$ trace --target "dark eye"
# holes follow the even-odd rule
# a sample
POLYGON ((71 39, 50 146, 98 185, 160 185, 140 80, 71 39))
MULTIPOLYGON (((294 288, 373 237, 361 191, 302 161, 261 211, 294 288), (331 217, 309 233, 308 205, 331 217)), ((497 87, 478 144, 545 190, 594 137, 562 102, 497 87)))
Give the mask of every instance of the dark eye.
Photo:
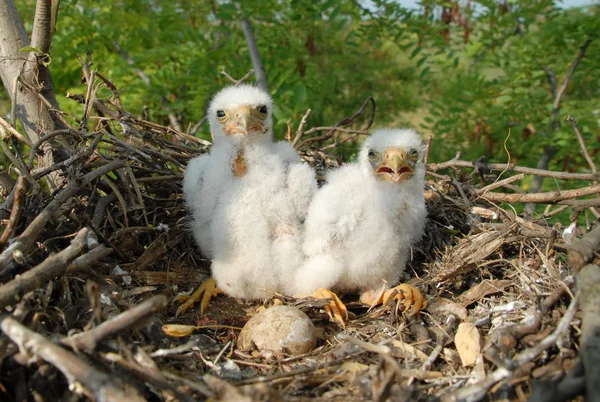
POLYGON ((410 157, 415 159, 418 158, 418 152, 415 150, 411 150, 409 154, 410 157))
POLYGON ((375 158, 377 156, 375 151, 371 150, 368 153, 368 157, 371 158, 375 158))
POLYGON ((260 113, 267 114, 268 111, 266 105, 262 105, 261 107, 260 105, 259 111, 260 113))
POLYGON ((222 110, 218 110, 216 113, 217 117, 221 118, 225 117, 225 112, 222 110))

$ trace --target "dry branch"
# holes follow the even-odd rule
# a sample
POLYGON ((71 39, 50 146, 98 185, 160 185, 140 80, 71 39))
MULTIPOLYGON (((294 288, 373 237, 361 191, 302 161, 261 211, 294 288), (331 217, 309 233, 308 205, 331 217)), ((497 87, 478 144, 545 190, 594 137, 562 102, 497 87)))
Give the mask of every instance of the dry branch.
POLYGON ((578 270, 589 262, 593 260, 600 248, 600 225, 598 225, 592 230, 579 239, 573 244, 569 246, 568 251, 569 263, 574 269, 578 270))
POLYGON ((597 265, 590 264, 583 267, 580 272, 578 280, 581 294, 581 311, 582 327, 580 357, 583 363, 585 371, 586 395, 586 401, 592 402, 596 402, 600 401, 600 367, 597 365, 600 360, 600 267, 597 265))
POLYGON ((585 196, 600 193, 600 185, 592 185, 594 186, 585 187, 577 189, 557 191, 556 192, 534 193, 522 194, 510 193, 498 193, 488 192, 481 195, 481 197, 490 201, 495 202, 522 203, 557 203, 557 202, 585 196))
MULTIPOLYGON (((351 134, 364 135, 368 134, 367 130, 370 128, 374 120, 376 107, 375 101, 372 97, 368 97, 358 110, 351 116, 344 118, 339 121, 332 127, 314 127, 306 131, 297 132, 293 143, 298 151, 299 150, 314 142, 327 140, 334 136, 337 131, 342 131, 351 134), (358 130, 342 129, 343 126, 346 126, 352 123, 360 116, 361 116, 368 104, 371 104, 371 113, 367 122, 362 128, 358 130), (301 138, 311 135, 320 131, 326 131, 325 134, 308 138, 301 142, 299 142, 301 138)), ((302 129, 303 125, 301 124, 298 131, 302 129)), ((304 118, 308 118, 308 111, 304 118)))
POLYGON ((86 244, 86 237, 89 231, 86 227, 79 231, 69 246, 61 252, 49 256, 40 264, 11 281, 0 286, 0 308, 16 303, 27 293, 38 288, 53 279, 65 273, 71 261, 81 254, 86 244))
POLYGON ((17 344, 22 351, 40 358, 58 368, 63 374, 71 385, 75 387, 75 382, 80 383, 87 391, 87 396, 98 401, 114 402, 127 401, 146 401, 132 385, 122 382, 118 377, 109 375, 99 371, 86 363, 74 354, 51 342, 41 335, 30 330, 11 317, 4 316, 0 320, 0 328, 11 340, 17 344))
POLYGON ((7 248, 0 254, 0 276, 5 275, 15 269, 14 257, 14 253, 28 253, 45 226, 50 220, 57 209, 77 193, 83 186, 88 184, 93 180, 113 170, 123 166, 127 162, 123 160, 115 160, 85 175, 72 183, 58 194, 31 223, 19 237, 7 248))
MULTIPOLYGON (((573 173, 554 171, 545 170, 518 166, 513 163, 490 163, 485 165, 486 168, 497 171, 511 171, 539 176, 548 177, 564 180, 596 180, 600 179, 600 175, 597 173, 573 173)), ((440 163, 431 163, 427 165, 427 171, 436 172, 439 170, 451 168, 477 168, 477 164, 474 162, 453 159, 449 161, 440 163)))
POLYGON ((61 343, 70 347, 76 350, 81 350, 88 353, 92 352, 100 341, 120 333, 126 330, 134 327, 140 322, 149 316, 165 308, 167 304, 167 298, 161 294, 150 298, 138 305, 108 320, 91 330, 71 336, 62 340, 61 343))

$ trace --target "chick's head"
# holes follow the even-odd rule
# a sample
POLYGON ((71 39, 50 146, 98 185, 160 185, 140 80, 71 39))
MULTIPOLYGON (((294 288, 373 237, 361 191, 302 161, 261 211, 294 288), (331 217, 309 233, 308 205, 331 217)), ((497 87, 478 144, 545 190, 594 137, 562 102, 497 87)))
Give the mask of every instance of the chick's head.
POLYGON ((272 136, 272 119, 273 103, 271 97, 264 91, 252 85, 229 86, 222 90, 213 98, 208 109, 209 122, 215 141, 219 141, 220 138, 228 138, 244 142, 253 142, 272 136))
POLYGON ((412 179, 415 175, 423 176, 424 170, 422 161, 423 151, 423 144, 417 133, 411 129, 384 129, 375 131, 363 144, 359 156, 359 161, 364 171, 369 175, 380 181, 387 181, 397 184, 412 179))

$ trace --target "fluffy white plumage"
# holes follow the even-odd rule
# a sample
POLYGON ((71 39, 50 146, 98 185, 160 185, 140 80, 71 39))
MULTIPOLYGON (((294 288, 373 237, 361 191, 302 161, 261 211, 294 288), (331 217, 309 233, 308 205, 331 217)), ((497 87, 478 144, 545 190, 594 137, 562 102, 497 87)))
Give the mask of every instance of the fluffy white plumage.
POLYGON ((310 201, 316 190, 316 178, 311 168, 302 162, 293 147, 288 142, 274 142, 272 134, 272 100, 265 92, 251 85, 225 88, 214 97, 208 109, 210 126, 215 140, 210 153, 191 160, 184 176, 184 200, 193 217, 192 230, 197 243, 204 255, 212 260, 212 273, 218 287, 231 296, 252 299, 270 296, 269 291, 281 291, 282 279, 303 262, 301 249, 302 225, 310 201))
POLYGON ((427 214, 423 194, 424 185, 423 144, 418 135, 411 129, 378 130, 363 143, 357 161, 329 173, 326 185, 319 189, 308 210, 303 247, 307 260, 296 273, 290 286, 295 294, 311 294, 319 288, 326 288, 340 291, 360 289, 362 293, 376 292, 384 287, 388 288, 396 282, 404 269, 411 247, 422 235, 427 214), (379 180, 376 171, 381 171, 377 164, 385 159, 394 148, 399 152, 407 166, 411 166, 413 173, 408 179, 395 179, 379 180))

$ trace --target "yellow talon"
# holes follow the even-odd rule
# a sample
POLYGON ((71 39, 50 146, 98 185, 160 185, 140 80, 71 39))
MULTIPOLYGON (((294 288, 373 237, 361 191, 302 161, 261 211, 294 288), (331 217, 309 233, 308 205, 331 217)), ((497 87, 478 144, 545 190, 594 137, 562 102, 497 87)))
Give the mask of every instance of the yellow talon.
POLYGON ((212 277, 200 285, 192 295, 177 295, 174 300, 182 305, 177 310, 175 315, 176 317, 180 314, 185 312, 197 302, 200 301, 200 312, 203 316, 205 310, 210 302, 211 298, 215 297, 222 292, 216 285, 216 281, 212 277))
POLYGON ((424 298, 418 288, 412 286, 407 284, 402 284, 382 292, 374 293, 371 291, 364 292, 361 296, 361 302, 373 306, 381 304, 386 307, 392 300, 403 300, 404 310, 406 312, 410 315, 414 315, 421 311, 425 302, 424 298))
POLYGON ((331 319, 335 319, 341 326, 345 328, 345 323, 348 319, 348 312, 346 307, 341 301, 337 295, 331 291, 325 288, 320 288, 313 293, 312 297, 319 299, 331 299, 328 305, 325 306, 325 310, 331 319))

